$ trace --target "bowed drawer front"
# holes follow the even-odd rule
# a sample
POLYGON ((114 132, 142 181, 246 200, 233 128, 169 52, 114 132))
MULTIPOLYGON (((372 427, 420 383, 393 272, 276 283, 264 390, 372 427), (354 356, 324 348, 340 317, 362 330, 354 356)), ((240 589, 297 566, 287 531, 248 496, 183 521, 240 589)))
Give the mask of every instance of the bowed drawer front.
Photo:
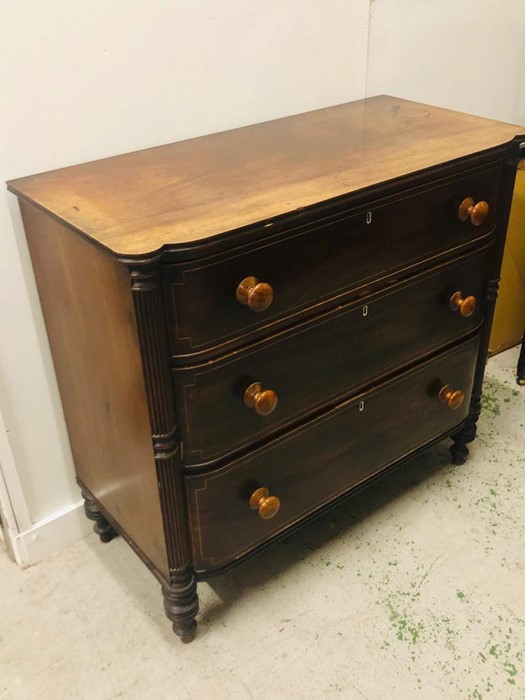
POLYGON ((315 420, 291 432, 249 455, 209 474, 187 478, 192 523, 194 563, 197 570, 217 567, 234 559, 371 476, 420 445, 460 424, 467 414, 473 378, 474 364, 479 344, 478 337, 400 377, 337 407, 315 420), (250 507, 250 497, 258 488, 265 488, 280 504, 278 512, 269 519, 250 507), (452 408, 439 392, 448 384, 453 392, 461 392, 459 406, 452 408))
POLYGON ((233 346, 255 333, 289 322, 298 314, 311 315, 321 306, 335 305, 364 287, 400 273, 406 268, 444 255, 454 249, 460 252, 492 230, 498 209, 501 168, 499 164, 475 173, 469 173, 436 183, 415 193, 411 190, 395 198, 368 202, 355 213, 351 210, 339 219, 272 237, 272 226, 265 228, 258 246, 248 246, 210 259, 182 265, 167 266, 164 275, 172 350, 177 355, 201 354, 214 345, 233 346), (458 213, 461 203, 470 198, 474 203, 487 202, 487 209, 460 219, 458 213), (238 288, 245 280, 246 293, 239 298, 238 288))
POLYGON ((240 562, 441 439, 450 438, 453 463, 463 464, 476 433, 484 368, 520 144, 516 127, 383 96, 16 180, 8 186, 19 198, 85 508, 103 542, 120 533, 161 582, 166 613, 183 642, 194 638, 198 609, 197 582, 240 562))
POLYGON ((195 367, 173 370, 183 418, 181 427, 185 464, 208 462, 248 445, 338 399, 420 357, 472 332, 483 322, 489 267, 494 249, 488 248, 482 253, 469 256, 392 286, 387 290, 322 315, 245 349, 195 367), (259 394, 251 404, 249 395, 253 385, 260 385, 259 394))

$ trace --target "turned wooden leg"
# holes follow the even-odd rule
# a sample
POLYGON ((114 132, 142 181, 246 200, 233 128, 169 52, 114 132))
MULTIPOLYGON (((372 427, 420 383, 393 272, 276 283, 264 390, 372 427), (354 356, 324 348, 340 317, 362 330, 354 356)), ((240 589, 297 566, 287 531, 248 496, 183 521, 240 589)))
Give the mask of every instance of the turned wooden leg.
POLYGON ((452 457, 452 462, 455 466, 464 464, 469 454, 469 449, 466 445, 475 439, 477 431, 477 423, 481 409, 481 395, 471 397, 470 409, 465 423, 461 430, 452 436, 454 442, 450 449, 452 457))
POLYGON ((525 332, 524 335, 519 356, 517 368, 517 383, 521 386, 525 386, 525 332))
POLYGON ((189 643, 195 638, 197 623, 195 619, 199 609, 199 605, 196 582, 192 571, 188 570, 179 574, 174 574, 171 586, 162 588, 164 599, 164 604, 166 615, 172 622, 173 630, 183 643, 189 643))
POLYGON ((112 540, 118 534, 105 518, 94 501, 82 490, 82 495, 84 499, 84 509, 87 517, 94 522, 93 530, 99 537, 102 542, 106 543, 112 540))

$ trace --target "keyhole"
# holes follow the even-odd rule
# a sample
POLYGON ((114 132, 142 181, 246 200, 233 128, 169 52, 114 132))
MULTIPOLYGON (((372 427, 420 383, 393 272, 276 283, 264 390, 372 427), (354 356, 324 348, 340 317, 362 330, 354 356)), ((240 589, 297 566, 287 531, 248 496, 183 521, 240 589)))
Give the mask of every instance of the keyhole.
POLYGON ((366 215, 366 224, 370 224, 372 221, 372 212, 370 211, 368 211, 366 215))

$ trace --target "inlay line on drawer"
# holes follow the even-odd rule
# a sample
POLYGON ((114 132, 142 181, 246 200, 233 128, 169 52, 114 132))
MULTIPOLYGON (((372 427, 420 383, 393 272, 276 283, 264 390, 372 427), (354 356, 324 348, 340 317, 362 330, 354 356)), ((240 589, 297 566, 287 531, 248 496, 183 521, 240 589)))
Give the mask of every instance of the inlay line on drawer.
POLYGON ((393 371, 474 331, 483 321, 486 287, 493 248, 489 247, 483 250, 393 286, 382 292, 331 311, 230 354, 197 366, 175 368, 173 372, 182 419, 180 424, 185 466, 198 465, 220 459, 256 442, 311 414, 393 371), (451 307, 451 299, 459 293, 475 300, 471 314, 463 315, 451 307), (248 403, 246 397, 251 387, 260 405, 259 411, 248 403))
POLYGON ((463 173, 416 192, 401 192, 395 197, 370 202, 356 212, 350 210, 345 217, 250 246, 200 260, 163 266, 163 275, 173 355, 191 360, 191 355, 218 353, 214 346, 225 345, 220 351, 241 343, 251 334, 264 332, 297 319, 298 314, 309 315, 356 295, 359 289, 372 281, 377 285, 383 278, 393 277, 403 271, 405 276, 422 265, 431 266, 444 257, 452 258, 491 232, 495 224, 498 210, 501 163, 473 172, 463 173), (490 202, 490 209, 478 226, 458 217, 458 208, 467 196, 490 202), (251 289, 261 288, 250 305, 243 287, 246 280, 255 280, 251 289), (239 299, 239 289, 244 291, 239 299))
POLYGON ((461 424, 467 414, 479 341, 478 336, 376 388, 341 404, 306 424, 291 431, 249 454, 213 471, 185 477, 192 525, 192 548, 195 570, 211 570, 241 556, 292 525, 303 517, 374 476, 389 464, 410 454, 431 437, 443 434, 461 424), (454 410, 440 400, 440 389, 448 384, 461 391, 465 400, 454 410), (274 500, 267 505, 267 517, 259 517, 250 503, 254 495, 259 499, 261 494, 274 500))

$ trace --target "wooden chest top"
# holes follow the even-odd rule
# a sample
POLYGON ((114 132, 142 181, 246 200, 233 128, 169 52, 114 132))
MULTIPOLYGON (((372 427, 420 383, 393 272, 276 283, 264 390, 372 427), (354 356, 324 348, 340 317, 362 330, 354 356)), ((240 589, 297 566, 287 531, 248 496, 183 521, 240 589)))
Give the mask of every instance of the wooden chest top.
POLYGON ((379 96, 367 99, 255 125, 83 164, 11 181, 8 188, 20 197, 36 205, 116 254, 123 256, 143 256, 160 250, 166 245, 184 245, 287 214, 400 177, 509 143, 520 131, 519 127, 387 96, 379 96))

